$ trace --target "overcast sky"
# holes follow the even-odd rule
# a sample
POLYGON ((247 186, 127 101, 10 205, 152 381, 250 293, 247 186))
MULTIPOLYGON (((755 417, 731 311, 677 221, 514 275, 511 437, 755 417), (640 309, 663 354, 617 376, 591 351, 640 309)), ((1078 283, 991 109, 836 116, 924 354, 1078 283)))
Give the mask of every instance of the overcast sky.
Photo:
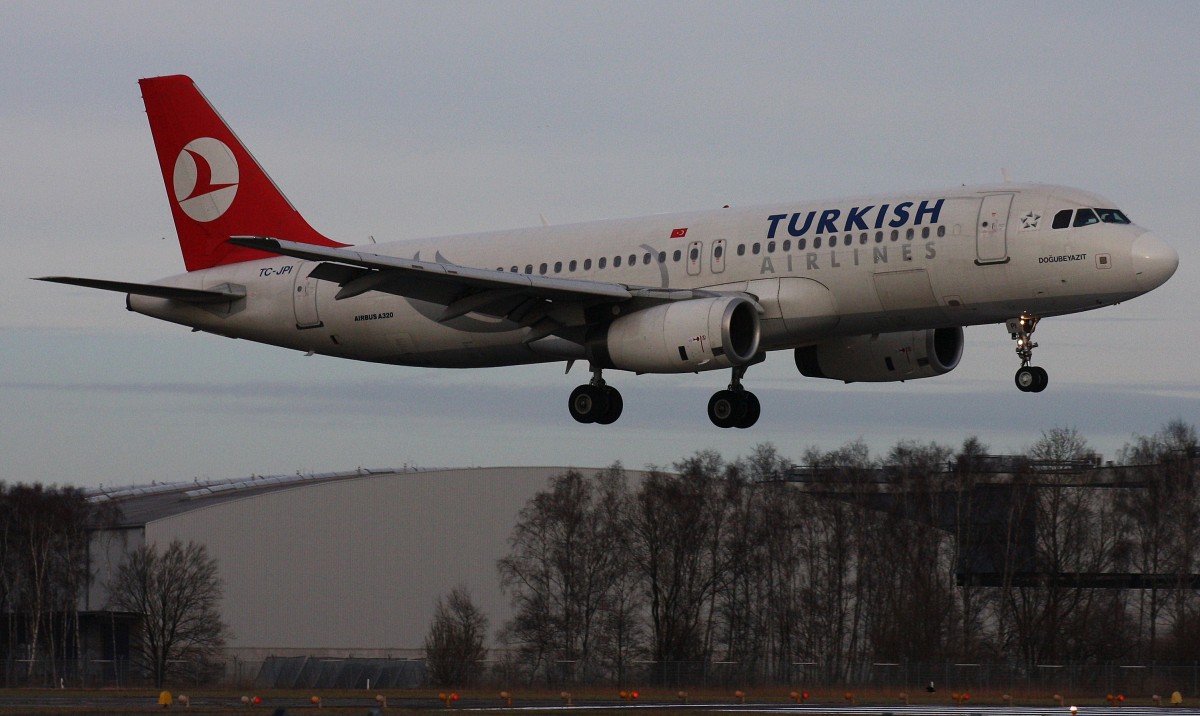
POLYGON ((1200 157, 1199 4, 620 2, 154 3, 4 2, 0 15, 0 480, 95 485, 394 466, 667 464, 704 447, 734 457, 767 440, 797 460, 806 446, 833 448, 860 437, 880 453, 904 438, 958 444, 973 434, 997 452, 1020 451, 1053 426, 1075 427, 1109 458, 1136 434, 1151 434, 1173 417, 1200 424, 1200 252, 1196 245, 1200 157), (552 223, 998 181, 1003 167, 1014 180, 1067 184, 1100 193, 1177 248, 1181 267, 1168 285, 1128 304, 1040 324, 1036 359, 1051 375, 1047 392, 1022 395, 1011 383, 1018 361, 1002 326, 968 328, 963 364, 948 376, 896 385, 845 385, 800 377, 788 352, 774 354, 746 378, 763 403, 762 419, 751 431, 718 431, 705 416, 707 397, 728 382, 727 371, 685 376, 605 375, 625 396, 625 414, 613 427, 577 425, 566 412, 567 395, 587 374, 553 365, 457 372, 360 364, 209 336, 126 312, 120 295, 29 281, 53 273, 145 282, 184 270, 136 79, 175 73, 190 74, 310 223, 334 239, 357 243, 535 225, 543 213, 552 223))

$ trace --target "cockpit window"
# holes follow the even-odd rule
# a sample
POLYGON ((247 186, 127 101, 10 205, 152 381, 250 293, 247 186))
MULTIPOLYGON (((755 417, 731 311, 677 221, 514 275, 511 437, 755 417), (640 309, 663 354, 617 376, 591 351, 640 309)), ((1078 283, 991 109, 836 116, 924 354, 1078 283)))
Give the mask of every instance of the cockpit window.
POLYGON ((1080 227, 1099 223, 1128 224, 1132 222, 1118 209, 1088 208, 1083 208, 1078 210, 1064 209, 1055 213, 1052 222, 1052 229, 1064 229, 1071 226, 1080 227), (1074 222, 1071 221, 1074 214, 1074 222))
POLYGON ((1075 218, 1073 224, 1074 227, 1080 227, 1100 222, 1095 212, 1095 211, 1089 208, 1090 209, 1081 209, 1076 212, 1075 218))
POLYGON ((1126 224, 1132 223, 1121 211, 1114 209, 1096 209, 1100 219, 1103 223, 1126 224))

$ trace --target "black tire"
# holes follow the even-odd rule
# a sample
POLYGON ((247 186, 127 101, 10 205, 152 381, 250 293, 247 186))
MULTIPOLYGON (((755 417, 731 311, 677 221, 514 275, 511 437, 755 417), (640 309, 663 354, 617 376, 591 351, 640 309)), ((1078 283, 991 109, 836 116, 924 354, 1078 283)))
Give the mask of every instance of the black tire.
POLYGON ((1048 386, 1048 374, 1045 369, 1038 367, 1031 367, 1031 370, 1034 371, 1036 380, 1035 385, 1031 388, 1031 392, 1040 393, 1048 386))
POLYGON ((744 396, 729 390, 722 390, 713 394, 708 405, 708 415, 715 426, 722 428, 731 428, 744 418, 747 407, 744 396))
POLYGON ((1031 392, 1037 384, 1038 378, 1034 368, 1028 366, 1024 366, 1015 373, 1014 381, 1018 389, 1024 392, 1031 392))
POLYGON ((598 424, 602 424, 606 425, 615 422, 621 415, 623 408, 623 399, 620 393, 616 389, 606 385, 603 390, 607 403, 607 408, 605 412, 597 417, 594 422, 598 424))
POLYGON ((608 396, 603 390, 589 384, 585 384, 577 387, 571 394, 568 405, 571 416, 580 423, 593 423, 597 421, 598 416, 604 416, 608 410, 608 396))
POLYGON ((752 392, 746 391, 743 396, 746 406, 746 410, 744 416, 739 420, 735 426, 740 429, 745 429, 753 426, 759 418, 761 413, 761 405, 759 399, 752 392))

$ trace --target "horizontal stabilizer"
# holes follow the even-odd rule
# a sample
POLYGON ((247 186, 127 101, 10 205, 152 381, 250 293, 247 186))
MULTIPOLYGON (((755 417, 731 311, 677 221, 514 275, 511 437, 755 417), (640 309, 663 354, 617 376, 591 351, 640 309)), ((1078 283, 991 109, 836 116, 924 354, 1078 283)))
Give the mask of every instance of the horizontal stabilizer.
POLYGON ((37 277, 35 280, 52 282, 131 294, 148 296, 195 304, 210 304, 227 303, 245 296, 245 289, 226 286, 227 290, 205 290, 136 283, 61 276, 37 277))

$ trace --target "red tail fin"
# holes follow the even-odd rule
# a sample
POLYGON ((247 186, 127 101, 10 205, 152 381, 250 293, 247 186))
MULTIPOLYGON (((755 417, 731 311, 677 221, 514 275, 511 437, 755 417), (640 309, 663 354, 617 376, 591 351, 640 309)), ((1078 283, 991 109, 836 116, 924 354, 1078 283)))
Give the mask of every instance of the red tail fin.
POLYGON ((316 232, 291 205, 194 84, 187 76, 167 76, 139 80, 187 271, 263 258, 268 254, 226 243, 230 236, 239 235, 265 236, 324 246, 343 246, 316 232))

